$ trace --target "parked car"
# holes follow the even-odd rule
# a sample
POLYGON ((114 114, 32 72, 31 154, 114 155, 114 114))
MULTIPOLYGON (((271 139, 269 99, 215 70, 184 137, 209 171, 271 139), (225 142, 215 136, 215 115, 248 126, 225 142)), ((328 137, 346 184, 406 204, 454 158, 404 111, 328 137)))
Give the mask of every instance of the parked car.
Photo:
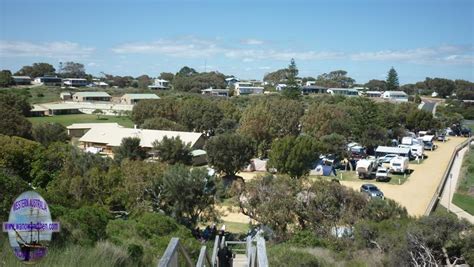
POLYGON ((443 141, 444 142, 448 140, 447 136, 445 134, 441 134, 437 136, 437 140, 439 141, 443 141))
POLYGON ((377 170, 376 175, 376 181, 387 181, 389 178, 388 173, 389 175, 389 171, 388 169, 383 167, 379 167, 377 170))
POLYGON ((384 199, 384 195, 375 185, 371 184, 363 184, 360 189, 360 192, 362 192, 366 194, 371 198, 379 198, 384 199))

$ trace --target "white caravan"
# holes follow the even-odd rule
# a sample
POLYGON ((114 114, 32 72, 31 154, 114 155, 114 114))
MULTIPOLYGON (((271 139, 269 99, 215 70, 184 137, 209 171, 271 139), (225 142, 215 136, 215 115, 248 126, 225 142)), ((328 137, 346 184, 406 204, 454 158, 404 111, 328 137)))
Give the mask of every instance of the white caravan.
POLYGON ((366 159, 362 159, 358 161, 357 160, 356 169, 356 174, 357 174, 359 178, 369 178, 371 174, 377 166, 374 160, 366 159))
POLYGON ((408 169, 409 165, 409 159, 406 157, 396 156, 398 157, 395 157, 390 160, 390 164, 389 166, 390 172, 395 173, 406 173, 408 169))

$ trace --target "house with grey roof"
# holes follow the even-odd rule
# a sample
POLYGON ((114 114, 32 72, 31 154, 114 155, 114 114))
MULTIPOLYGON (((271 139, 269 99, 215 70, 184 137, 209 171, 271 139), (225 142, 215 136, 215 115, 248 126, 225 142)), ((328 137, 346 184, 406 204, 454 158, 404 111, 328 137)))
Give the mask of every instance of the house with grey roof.
POLYGON ((72 100, 76 102, 81 102, 98 101, 102 101, 107 102, 111 101, 111 97, 108 93, 104 92, 77 92, 79 93, 75 93, 72 97, 72 100))
POLYGON ((160 99, 160 97, 155 94, 126 94, 121 97, 121 103, 132 105, 133 105, 137 103, 142 100, 151 99, 160 99))

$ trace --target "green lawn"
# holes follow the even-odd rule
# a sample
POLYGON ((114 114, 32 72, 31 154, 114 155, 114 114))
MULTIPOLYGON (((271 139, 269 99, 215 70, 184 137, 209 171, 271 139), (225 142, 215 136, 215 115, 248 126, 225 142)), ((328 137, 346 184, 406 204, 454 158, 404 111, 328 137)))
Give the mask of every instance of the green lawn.
POLYGON ((389 174, 390 180, 391 181, 385 182, 379 182, 374 179, 359 179, 355 171, 337 171, 337 177, 333 176, 324 176, 310 175, 309 178, 311 178, 315 179, 319 177, 323 178, 328 180, 335 179, 341 180, 341 173, 342 175, 342 180, 345 181, 365 181, 373 183, 386 183, 395 185, 402 184, 408 179, 410 175, 406 175, 406 177, 403 176, 405 175, 399 174, 389 174))
POLYGON ((458 187, 456 192, 453 197, 453 203, 466 211, 472 215, 474 215, 474 149, 472 149, 465 154, 465 155, 460 175, 460 179, 458 183, 458 187))
POLYGON ((474 215, 474 197, 472 196, 467 195, 458 193, 455 193, 453 196, 452 202, 459 207, 465 211, 472 215, 474 215))
POLYGON ((134 124, 129 117, 107 116, 100 116, 99 120, 96 115, 86 114, 74 114, 72 115, 62 115, 39 117, 33 117, 27 118, 34 124, 38 123, 51 122, 56 122, 61 124, 65 126, 68 126, 74 123, 111 123, 115 122, 125 127, 132 128, 134 124))

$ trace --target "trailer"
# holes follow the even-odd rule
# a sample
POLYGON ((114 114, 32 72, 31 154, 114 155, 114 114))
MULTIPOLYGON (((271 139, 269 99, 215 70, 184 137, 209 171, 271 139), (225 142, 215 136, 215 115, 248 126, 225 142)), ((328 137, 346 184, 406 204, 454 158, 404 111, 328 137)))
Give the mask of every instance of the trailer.
POLYGON ((365 179, 370 178, 373 174, 377 167, 375 160, 363 159, 362 159, 358 161, 356 165, 356 173, 360 179, 365 179))
POLYGON ((395 173, 405 173, 408 171, 409 163, 409 159, 406 157, 405 157, 398 156, 391 159, 390 162, 389 168, 390 172, 395 173))

